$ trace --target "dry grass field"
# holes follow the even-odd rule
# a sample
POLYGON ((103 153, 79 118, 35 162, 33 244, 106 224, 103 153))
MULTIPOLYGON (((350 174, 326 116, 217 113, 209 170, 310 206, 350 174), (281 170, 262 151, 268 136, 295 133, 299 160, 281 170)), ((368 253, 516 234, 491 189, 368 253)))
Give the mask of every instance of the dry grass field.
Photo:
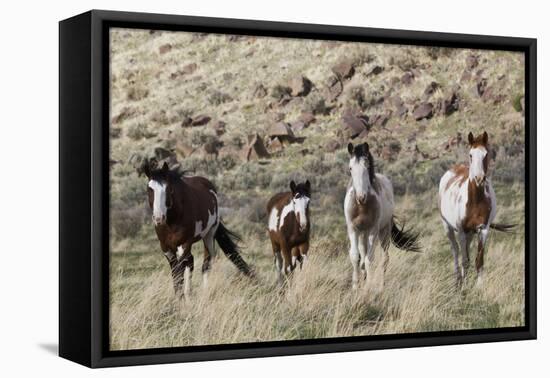
POLYGON ((111 31, 111 178, 110 309, 110 344, 112 350, 416 332, 520 326, 524 324, 524 118, 522 112, 524 89, 523 55, 516 53, 337 42, 292 40, 117 29, 111 31), (192 297, 186 302, 175 300, 169 268, 156 239, 146 199, 146 179, 137 175, 136 168, 144 157, 154 157, 208 178, 218 187, 222 216, 227 227, 242 235, 242 255, 258 273, 255 281, 241 276, 220 251, 207 288, 201 287, 202 243, 194 245, 195 267, 192 297), (383 289, 378 271, 372 285, 352 291, 343 203, 348 177, 346 144, 368 141, 373 151, 377 170, 387 175, 394 185, 397 215, 422 233, 423 253, 409 253, 390 247, 390 263, 383 289), (468 132, 481 133, 484 129, 489 133, 493 160, 490 169, 498 203, 497 222, 518 223, 516 234, 491 233, 485 267, 484 286, 477 287, 472 273, 461 292, 455 288, 450 246, 442 228, 437 207, 437 188, 440 177, 453 163, 466 161, 468 132), (306 268, 295 273, 284 288, 277 287, 264 205, 273 193, 287 189, 290 179, 307 180, 312 181, 312 243, 306 268), (364 120, 359 131, 350 126, 343 115, 364 120))

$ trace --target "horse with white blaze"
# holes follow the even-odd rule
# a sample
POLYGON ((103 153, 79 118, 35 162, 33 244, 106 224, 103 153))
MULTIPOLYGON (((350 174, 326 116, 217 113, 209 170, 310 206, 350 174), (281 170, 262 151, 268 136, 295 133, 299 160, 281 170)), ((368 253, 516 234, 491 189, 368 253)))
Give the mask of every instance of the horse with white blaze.
POLYGON ((349 168, 351 178, 347 190, 344 203, 344 209, 350 246, 349 254, 353 270, 352 277, 352 286, 355 290, 358 284, 360 269, 364 270, 367 282, 372 275, 372 265, 375 255, 375 245, 379 240, 384 255, 382 285, 389 260, 388 252, 390 241, 399 249, 420 252, 419 235, 410 231, 405 231, 404 226, 399 229, 394 213, 394 200, 393 187, 389 179, 385 176, 375 172, 373 157, 369 150, 368 144, 364 143, 354 147, 352 143, 348 143, 348 151, 350 155, 349 168))
POLYGON ((191 289, 191 274, 194 268, 194 260, 191 250, 193 244, 202 240, 204 245, 204 257, 202 266, 203 282, 206 286, 208 273, 211 267, 211 261, 216 255, 214 240, 218 243, 223 251, 233 264, 245 275, 253 274, 248 265, 241 257, 236 243, 239 239, 237 235, 227 229, 223 224, 219 216, 217 191, 212 183, 204 177, 183 175, 176 170, 170 170, 166 163, 159 169, 151 169, 150 162, 146 161, 141 170, 148 178, 147 194, 149 204, 153 212, 152 218, 161 248, 170 265, 176 295, 189 297, 191 289))
POLYGON ((497 211, 496 198, 491 181, 488 176, 489 160, 489 148, 487 131, 476 137, 470 132, 468 136, 469 150, 469 165, 459 164, 454 166, 441 177, 439 188, 439 206, 445 232, 451 244, 451 249, 454 260, 454 267, 457 283, 460 287, 466 277, 469 265, 469 248, 472 239, 477 233, 478 239, 477 255, 475 263, 478 284, 482 283, 482 277, 485 251, 490 228, 505 232, 509 232, 515 225, 497 224, 493 223, 497 211), (459 249, 461 253, 461 266, 459 269, 459 249), (458 236, 458 244, 455 237, 458 236))
POLYGON ((279 283, 283 283, 283 277, 293 271, 299 262, 301 268, 306 260, 309 247, 309 239, 311 224, 311 220, 309 212, 309 207, 311 195, 311 185, 309 181, 297 184, 293 180, 290 183, 290 191, 275 194, 268 202, 267 206, 268 222, 268 229, 275 261, 277 276, 279 283))

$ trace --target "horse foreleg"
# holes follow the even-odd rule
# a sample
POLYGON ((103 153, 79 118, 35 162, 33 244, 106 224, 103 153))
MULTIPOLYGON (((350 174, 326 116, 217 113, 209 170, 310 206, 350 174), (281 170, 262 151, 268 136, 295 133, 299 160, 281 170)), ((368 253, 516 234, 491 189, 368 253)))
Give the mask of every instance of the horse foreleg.
POLYGON ((300 260, 301 268, 304 266, 307 260, 307 255, 309 248, 309 243, 310 242, 306 241, 299 246, 300 260))
POLYGON ((292 269, 294 270, 296 267, 298 261, 300 264, 300 268, 301 266, 301 262, 300 251, 298 247, 298 246, 291 248, 291 256, 292 254, 291 261, 292 269))
POLYGON ((368 234, 363 242, 364 242, 366 250, 365 268, 366 276, 366 286, 368 287, 370 282, 372 282, 373 267, 374 257, 375 257, 374 253, 375 245, 377 237, 376 233, 368 234))
POLYGON ((358 245, 358 237, 355 231, 350 228, 348 230, 348 234, 350 241, 350 248, 349 253, 351 264, 353 269, 352 274, 352 287, 354 290, 357 289, 358 283, 358 279, 360 267, 360 261, 358 245))
POLYGON ((484 254, 488 237, 489 227, 480 230, 478 237, 478 249, 476 258, 475 263, 477 274, 477 285, 481 285, 483 278, 483 274, 484 254))
POLYGON ((458 262, 459 247, 455 235, 455 231, 448 225, 444 221, 444 227, 448 238, 451 244, 451 251, 453 256, 454 266, 454 271, 456 278, 456 285, 460 287, 462 280, 462 275, 459 269, 459 260, 458 262))
POLYGON ((293 268, 292 263, 292 255, 291 248, 285 243, 284 242, 281 246, 281 250, 283 259, 283 266, 282 273, 285 275, 289 275, 292 271, 293 268))
POLYGON ((271 240, 273 253, 274 255, 274 262, 276 270, 276 275, 277 281, 279 285, 282 285, 283 281, 283 275, 282 271, 283 261, 281 254, 281 250, 279 245, 273 240, 271 240))
POLYGON ((461 252, 461 285, 465 281, 469 267, 469 245, 471 240, 471 236, 467 234, 463 231, 459 231, 458 234, 461 252))
POLYGON ((191 284, 192 272, 194 268, 194 259, 191 253, 191 245, 187 244, 178 247, 176 255, 177 256, 176 271, 176 275, 178 283, 178 287, 182 288, 181 287, 183 283, 183 293, 184 297, 189 298, 191 291, 191 284))
POLYGON ((171 273, 173 281, 174 291, 176 295, 179 295, 181 289, 180 284, 178 280, 176 266, 177 268, 177 262, 176 255, 175 253, 171 251, 166 251, 168 252, 164 252, 164 256, 165 256, 170 266, 171 273))

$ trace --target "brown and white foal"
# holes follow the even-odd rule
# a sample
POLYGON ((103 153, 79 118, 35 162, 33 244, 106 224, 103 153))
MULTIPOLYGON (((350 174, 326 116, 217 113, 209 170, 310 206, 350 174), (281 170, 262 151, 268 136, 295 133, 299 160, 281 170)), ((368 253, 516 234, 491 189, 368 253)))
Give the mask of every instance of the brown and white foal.
POLYGON ((486 132, 476 137, 470 132, 468 136, 469 149, 469 166, 463 164, 455 165, 442 176, 439 187, 439 202, 440 212, 446 234, 451 244, 451 249, 454 260, 454 268, 458 285, 462 284, 465 279, 469 265, 469 246, 473 237, 477 233, 478 241, 477 254, 475 263, 478 284, 482 282, 482 278, 485 250, 490 228, 505 232, 515 226, 511 225, 492 224, 497 210, 495 193, 488 175, 489 160, 488 141, 488 136, 486 132), (461 253, 461 270, 458 261, 459 249, 461 253), (458 236, 458 244, 455 237, 458 236))
POLYGON ((299 262, 301 267, 307 259, 311 222, 309 211, 309 206, 311 195, 311 186, 309 181, 297 184, 291 180, 290 185, 291 191, 278 193, 269 200, 267 205, 268 223, 269 234, 275 259, 275 264, 279 283, 283 283, 283 277, 296 268, 297 262, 299 262))
POLYGON ((393 187, 389 179, 384 175, 375 172, 373 157, 366 142, 355 147, 350 142, 347 149, 350 155, 349 168, 351 178, 347 190, 344 203, 344 209, 350 246, 349 254, 353 270, 352 277, 352 288, 356 289, 358 285, 360 269, 364 269, 366 280, 370 280, 372 275, 372 265, 376 243, 380 242, 383 253, 383 273, 385 274, 389 260, 388 252, 390 241, 399 249, 410 251, 420 251, 420 246, 418 240, 419 235, 398 227, 394 214, 394 200, 393 187))
POLYGON ((224 253, 237 267, 240 271, 247 275, 251 274, 249 267, 240 255, 236 242, 239 237, 224 227, 219 216, 217 192, 213 184, 205 178, 197 176, 183 176, 178 172, 169 169, 166 163, 159 169, 152 169, 147 161, 143 167, 143 171, 149 180, 147 189, 149 204, 153 212, 152 216, 155 229, 161 248, 170 265, 173 278, 176 295, 181 296, 189 296, 191 289, 191 276, 194 266, 194 260, 191 250, 193 244, 202 240, 204 244, 204 258, 202 266, 203 284, 207 284, 207 275, 211 265, 211 260, 216 255, 214 240, 218 242, 224 253))

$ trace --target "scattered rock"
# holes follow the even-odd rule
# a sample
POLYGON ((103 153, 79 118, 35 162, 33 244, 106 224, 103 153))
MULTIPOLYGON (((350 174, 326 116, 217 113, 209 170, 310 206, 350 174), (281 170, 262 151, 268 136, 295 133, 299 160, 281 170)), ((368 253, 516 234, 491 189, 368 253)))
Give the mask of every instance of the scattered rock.
POLYGON ((248 144, 244 152, 244 160, 248 161, 261 159, 269 157, 269 153, 265 147, 262 138, 257 134, 249 135, 248 140, 248 144))
POLYGON ((291 123, 291 128, 293 131, 294 132, 299 132, 303 130, 306 127, 304 122, 300 121, 296 121, 291 123))
POLYGON ((433 104, 431 103, 421 103, 414 109, 413 114, 414 119, 418 121, 424 119, 428 119, 432 117, 433 115, 433 104))
POLYGON ((118 127, 114 127, 112 125, 109 129, 109 136, 114 139, 114 138, 118 138, 120 137, 122 133, 122 129, 118 127))
POLYGON ((209 123, 211 119, 212 118, 206 115, 199 115, 195 117, 194 117, 192 121, 191 126, 201 126, 205 125, 209 123))
POLYGON ((473 69, 479 65, 479 57, 474 55, 469 55, 466 59, 466 67, 468 70, 472 70, 473 69))
POLYGON ((290 95, 294 97, 301 96, 307 96, 311 90, 312 86, 311 81, 307 78, 303 76, 299 75, 294 77, 289 81, 290 95))
POLYGON ((343 85, 341 81, 340 80, 336 80, 331 83, 326 90, 325 97, 328 102, 332 102, 334 101, 342 94, 343 90, 343 85))
POLYGON ((272 118, 274 122, 279 122, 284 120, 285 116, 285 114, 281 112, 274 112, 276 113, 272 113, 271 118, 272 118))
POLYGON ((430 96, 439 88, 440 88, 440 85, 434 81, 432 81, 426 88, 424 91, 424 95, 429 97, 430 96))
POLYGON ((342 117, 342 130, 345 138, 351 139, 355 138, 364 132, 368 131, 367 127, 368 125, 368 117, 365 115, 354 115, 347 112, 342 117))
POLYGON ((221 135, 225 134, 225 128, 226 124, 224 121, 221 120, 215 121, 212 126, 212 127, 217 136, 221 136, 221 135))
POLYGON ((374 126, 381 127, 385 126, 390 119, 392 114, 392 110, 387 110, 382 114, 377 114, 372 117, 369 119, 369 123, 374 126))
POLYGON ((413 73, 410 71, 406 71, 402 76, 400 80, 402 84, 406 85, 410 85, 413 81, 415 77, 413 73))
POLYGON ((175 79, 181 76, 188 75, 189 75, 195 72, 198 67, 196 63, 190 63, 181 68, 181 69, 174 72, 170 75, 170 79, 175 79))
POLYGON ((366 76, 368 77, 377 75, 383 72, 384 71, 384 67, 377 65, 376 65, 370 69, 367 73, 366 76))
POLYGON ((380 155, 384 160, 392 162, 396 160, 401 150, 401 144, 396 140, 392 140, 392 141, 384 146, 381 151, 380 155))
POLYGON ((342 146, 340 142, 337 140, 334 139, 330 140, 326 143, 325 148, 326 152, 333 152, 341 148, 342 146))
POLYGON ((204 143, 203 148, 204 152, 209 155, 214 155, 216 159, 217 158, 219 153, 219 151, 224 145, 225 144, 216 137, 211 137, 204 143))
POLYGON ((441 103, 441 114, 448 116, 449 115, 458 110, 459 110, 459 99, 458 95, 456 91, 453 91, 443 99, 441 103))
POLYGON ((284 147, 280 140, 276 138, 269 142, 268 149, 270 153, 276 153, 283 150, 284 148, 284 147))
POLYGON ((182 119, 181 123, 181 127, 188 127, 192 125, 193 119, 191 117, 187 116, 186 116, 182 119))
POLYGON ((167 44, 161 45, 159 48, 159 52, 160 54, 164 54, 170 52, 172 49, 172 45, 168 43, 167 44))
POLYGON ((268 134, 271 139, 278 138, 282 143, 289 142, 293 142, 295 139, 294 133, 288 123, 282 122, 278 122, 270 127, 268 134))
POLYGON ((486 90, 488 85, 488 81, 486 78, 482 78, 478 80, 476 84, 476 90, 479 97, 482 97, 486 90))
POLYGON ((303 122, 305 127, 307 128, 311 123, 315 122, 316 119, 313 113, 311 112, 302 112, 300 116, 298 118, 299 121, 303 122))
POLYGON ((266 88, 260 82, 255 88, 253 92, 253 97, 258 98, 262 98, 266 97, 268 93, 266 88))
POLYGON ((460 80, 462 82, 466 82, 470 80, 471 80, 472 76, 472 72, 466 69, 463 73, 460 80))
POLYGON ((122 122, 123 121, 132 117, 136 114, 136 110, 133 108, 128 107, 124 107, 120 112, 120 113, 114 116, 111 120, 112 124, 117 124, 122 122))
POLYGON ((341 80, 350 78, 354 75, 355 71, 353 63, 351 60, 347 59, 342 61, 336 65, 332 67, 332 72, 341 80))

